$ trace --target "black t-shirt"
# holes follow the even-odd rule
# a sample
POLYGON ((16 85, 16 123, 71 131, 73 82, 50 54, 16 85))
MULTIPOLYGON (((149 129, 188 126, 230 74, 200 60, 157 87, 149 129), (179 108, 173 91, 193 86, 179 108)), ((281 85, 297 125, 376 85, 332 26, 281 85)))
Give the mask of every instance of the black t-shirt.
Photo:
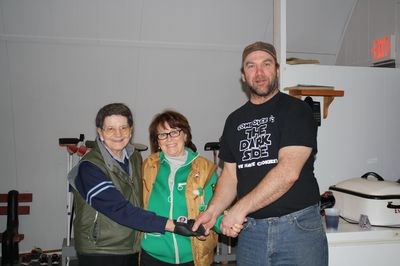
POLYGON ((299 178, 289 190, 280 199, 248 216, 256 218, 279 217, 315 204, 319 201, 320 197, 319 187, 314 175, 314 159, 317 149, 316 137, 317 131, 315 122, 310 108, 305 102, 280 92, 264 104, 256 105, 249 101, 228 116, 220 142, 219 158, 225 162, 236 163, 236 167, 238 181, 237 190, 239 199, 251 191, 278 162, 278 152, 282 147, 291 146, 303 146, 312 147, 313 151, 303 167, 299 178))

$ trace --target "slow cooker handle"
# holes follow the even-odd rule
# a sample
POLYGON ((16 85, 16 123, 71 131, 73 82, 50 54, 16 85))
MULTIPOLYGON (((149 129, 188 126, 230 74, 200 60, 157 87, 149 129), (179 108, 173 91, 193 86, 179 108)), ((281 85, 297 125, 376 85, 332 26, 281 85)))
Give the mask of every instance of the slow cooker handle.
POLYGON ((368 176, 372 176, 376 178, 377 178, 378 181, 384 181, 384 179, 378 174, 374 172, 368 172, 366 173, 360 177, 363 178, 367 179, 368 176))
POLYGON ((387 208, 392 209, 399 209, 400 207, 400 205, 393 205, 391 200, 389 203, 388 201, 387 208))

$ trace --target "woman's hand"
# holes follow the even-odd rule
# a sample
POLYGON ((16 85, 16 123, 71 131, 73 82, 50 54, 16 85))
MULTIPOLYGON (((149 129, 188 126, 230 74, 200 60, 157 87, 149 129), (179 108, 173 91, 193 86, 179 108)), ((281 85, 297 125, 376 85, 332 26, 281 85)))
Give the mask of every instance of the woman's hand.
POLYGON ((170 232, 174 232, 175 228, 175 224, 173 220, 169 219, 168 218, 165 228, 165 230, 170 232))

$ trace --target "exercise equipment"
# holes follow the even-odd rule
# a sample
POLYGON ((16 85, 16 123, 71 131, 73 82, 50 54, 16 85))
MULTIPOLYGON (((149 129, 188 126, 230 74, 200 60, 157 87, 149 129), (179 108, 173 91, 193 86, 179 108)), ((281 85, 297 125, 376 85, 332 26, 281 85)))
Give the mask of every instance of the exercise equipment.
POLYGON ((2 266, 11 265, 17 265, 19 261, 19 242, 18 235, 19 237, 18 230, 19 225, 18 214, 18 191, 14 190, 8 191, 7 220, 7 225, 6 229, 2 234, 2 257, 1 264, 2 266))
MULTIPOLYGON (((84 134, 80 134, 79 138, 59 138, 59 145, 62 147, 66 147, 67 153, 67 165, 66 174, 68 174, 74 166, 80 159, 83 156, 90 150, 84 143, 84 134)), ((72 241, 73 220, 74 208, 73 199, 72 188, 67 179, 66 181, 66 191, 67 189, 66 198, 66 214, 67 218, 66 229, 66 237, 63 242, 63 246, 62 253, 65 253, 65 249, 70 255, 75 253, 74 247, 72 241)), ((69 265, 69 260, 70 256, 68 255, 66 259, 65 265, 69 265)))

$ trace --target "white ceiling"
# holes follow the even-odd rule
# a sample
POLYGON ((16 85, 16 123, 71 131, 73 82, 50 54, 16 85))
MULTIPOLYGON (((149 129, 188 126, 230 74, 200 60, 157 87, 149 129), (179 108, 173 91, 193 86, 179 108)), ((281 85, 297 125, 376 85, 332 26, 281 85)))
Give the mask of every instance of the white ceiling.
POLYGON ((336 56, 341 44, 342 37, 345 31, 347 23, 352 13, 353 7, 358 0, 287 0, 287 53, 294 53, 321 54, 336 56))
MULTIPOLYGON (((60 38, 85 38, 124 40, 130 41, 134 40, 161 43, 199 45, 211 45, 242 48, 246 43, 257 40, 273 41, 273 0, 221 0, 217 1, 211 0, 198 1, 176 0, 165 1, 155 0, 115 1, 117 2, 87 0, 82 2, 78 0, 50 2, 44 0, 28 1, 1 0, 0 5, 0 34, 9 36, 46 36, 60 38)), ((300 53, 336 55, 340 45, 342 36, 356 0, 287 0, 287 52, 300 53)))

